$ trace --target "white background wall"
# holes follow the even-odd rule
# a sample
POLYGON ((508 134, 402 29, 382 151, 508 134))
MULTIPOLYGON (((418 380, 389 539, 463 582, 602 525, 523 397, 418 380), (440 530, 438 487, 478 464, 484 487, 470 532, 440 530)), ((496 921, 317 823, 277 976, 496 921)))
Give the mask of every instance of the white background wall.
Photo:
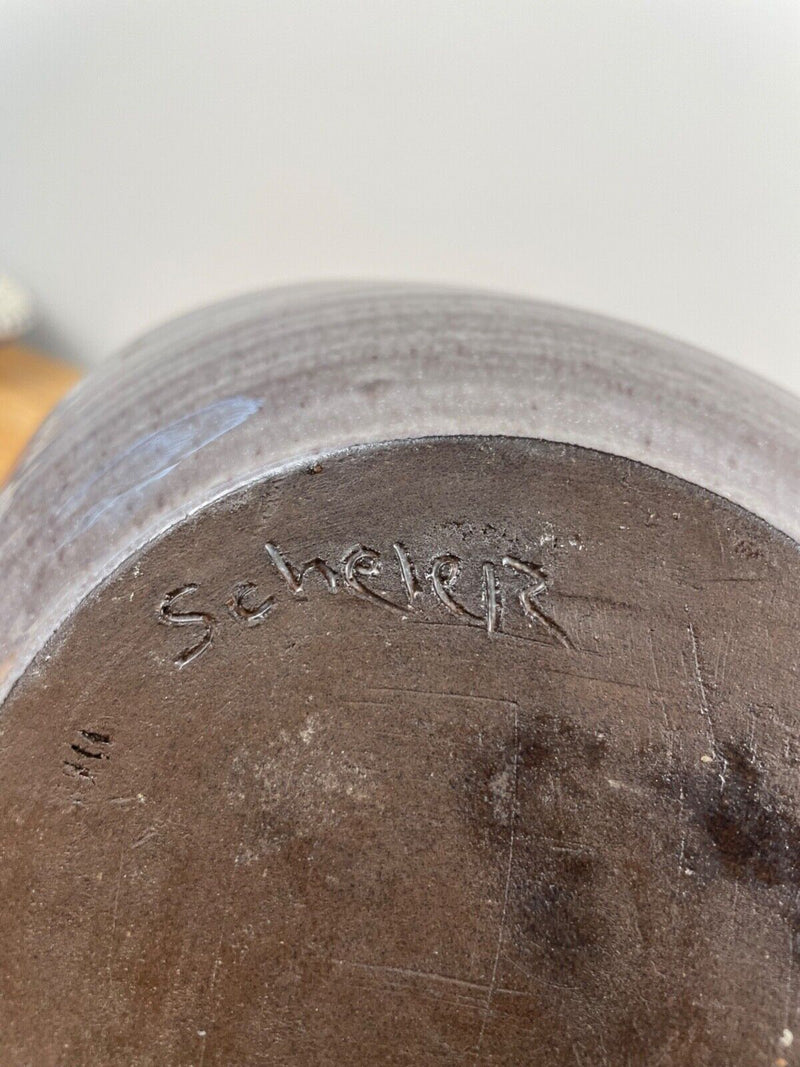
POLYGON ((63 354, 91 363, 165 317, 224 295, 273 283, 327 276, 400 277, 472 283, 528 293, 634 320, 726 355, 800 391, 800 2, 796 0, 281 0, 0 0, 0 267, 33 288, 42 314, 37 338, 63 354))

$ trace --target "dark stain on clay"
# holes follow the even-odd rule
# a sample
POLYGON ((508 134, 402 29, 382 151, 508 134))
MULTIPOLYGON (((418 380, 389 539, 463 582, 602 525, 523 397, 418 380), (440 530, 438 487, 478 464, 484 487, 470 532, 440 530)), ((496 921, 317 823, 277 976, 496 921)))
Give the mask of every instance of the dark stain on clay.
POLYGON ((498 824, 507 824, 521 800, 520 787, 524 796, 546 789, 553 775, 566 776, 573 790, 584 793, 593 788, 585 773, 586 769, 595 770, 601 765, 607 753, 609 741, 603 729, 592 732, 578 729, 570 719, 552 715, 541 715, 531 719, 519 713, 516 728, 486 739, 465 779, 463 792, 471 824, 480 836, 493 835, 498 824), (515 784, 517 788, 516 799, 510 790, 515 784))
POLYGON ((726 742, 718 745, 718 755, 724 770, 711 771, 707 765, 703 771, 688 773, 682 771, 663 780, 671 792, 682 789, 687 809, 699 834, 699 856, 712 876, 727 878, 756 892, 771 894, 765 898, 790 928, 793 960, 800 961, 800 827, 788 809, 788 803, 768 786, 764 768, 747 744, 726 742))
POLYGON ((596 946, 602 931, 601 914, 594 910, 592 889, 597 871, 595 857, 589 852, 567 852, 545 867, 535 871, 524 871, 515 888, 519 925, 525 938, 530 941, 536 941, 549 959, 564 962, 565 956, 580 953, 585 956, 596 946))
MULTIPOLYGON (((583 730, 568 719, 541 715, 518 729, 516 736, 506 736, 476 760, 466 782, 473 827, 486 842, 492 840, 503 852, 497 831, 515 821, 518 844, 539 839, 555 854, 571 849, 580 859, 566 866, 567 886, 542 889, 538 912, 555 914, 579 884, 592 884, 595 874, 586 858, 592 843, 583 840, 582 831, 607 809, 615 812, 613 827, 644 804, 651 810, 659 793, 683 804, 694 831, 686 844, 692 857, 708 876, 725 877, 754 887, 800 889, 800 826, 789 812, 787 803, 768 787, 764 767, 745 743, 719 742, 716 761, 688 770, 688 760, 675 761, 665 773, 647 774, 657 756, 651 751, 628 785, 631 793, 641 792, 640 804, 629 794, 610 793, 606 786, 615 783, 613 769, 606 774, 602 767, 612 754, 607 730, 583 730)), ((575 944, 588 943, 590 939, 576 933, 575 944)), ((563 933, 555 932, 557 942, 563 941, 563 933)))
POLYGON ((767 786, 764 768, 746 744, 723 742, 718 745, 717 758, 713 764, 703 764, 702 769, 687 771, 686 767, 675 768, 658 780, 659 787, 672 797, 682 796, 695 828, 706 842, 704 852, 709 863, 723 876, 754 887, 783 887, 800 888, 800 827, 787 810, 787 804, 767 786))
MULTIPOLYGON (((654 898, 650 881, 654 857, 647 849, 662 828, 653 789, 634 777, 630 762, 624 759, 611 727, 583 727, 572 718, 553 714, 531 716, 520 711, 515 730, 505 726, 502 735, 486 738, 461 787, 472 840, 480 850, 491 850, 500 890, 508 877, 503 950, 504 984, 530 983, 540 1012, 547 1014, 569 1048, 582 1033, 596 1031, 610 1063, 645 1063, 657 1048, 667 1049, 674 1033, 685 1033, 686 1052, 702 1058, 705 1012, 691 976, 691 935, 670 929, 670 885, 654 898), (591 1005, 603 1004, 602 1024, 591 1005), (647 959, 658 960, 659 967, 647 966, 647 959)), ((598 1052, 586 1049, 586 1062, 598 1062, 598 1052)))
POLYGON ((502 980, 532 982, 542 1011, 550 1012, 569 1031, 591 1025, 589 1005, 603 1003, 603 1040, 612 1062, 640 1063, 657 1048, 670 1049, 677 1033, 685 1034, 682 1055, 710 1056, 702 1040, 710 1025, 703 995, 712 931, 727 928, 726 882, 734 881, 763 898, 759 906, 789 927, 796 959, 800 950, 800 831, 785 802, 767 784, 765 769, 745 743, 720 742, 713 765, 676 752, 668 764, 666 751, 653 746, 628 759, 611 726, 595 730, 555 714, 532 716, 520 710, 515 727, 484 740, 461 785, 464 810, 475 847, 491 854, 500 888, 507 878, 504 955, 512 964, 502 980))
POLYGON ((481 848, 493 851, 498 868, 509 867, 508 905, 510 933, 522 954, 565 971, 574 971, 580 959, 589 964, 606 937, 608 913, 601 906, 597 895, 603 879, 583 814, 588 805, 596 806, 598 772, 606 758, 609 742, 605 732, 578 729, 569 719, 547 714, 530 719, 519 715, 516 730, 487 740, 463 783, 464 806, 473 838, 481 848), (513 855, 509 864, 510 834, 513 834, 513 855))

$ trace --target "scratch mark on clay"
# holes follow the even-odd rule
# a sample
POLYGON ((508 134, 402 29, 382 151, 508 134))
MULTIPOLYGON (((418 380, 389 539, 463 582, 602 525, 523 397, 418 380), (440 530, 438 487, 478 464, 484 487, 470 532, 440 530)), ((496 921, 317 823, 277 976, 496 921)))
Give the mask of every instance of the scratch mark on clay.
MULTIPOLYGON (((486 995, 489 991, 489 985, 440 973, 407 968, 384 965, 369 964, 346 960, 333 960, 337 966, 352 968, 389 977, 395 977, 413 979, 438 983, 458 989, 476 992, 486 995)), ((526 997, 531 996, 525 990, 504 989, 495 989, 494 993, 515 997, 526 997)))
MULTIPOLYGON (((677 905, 677 901, 681 894, 681 876, 684 872, 686 848, 688 833, 688 827, 685 822, 685 791, 681 785, 679 797, 679 824, 681 827, 681 839, 678 854, 678 858, 675 887, 677 891, 675 902, 677 905)), ((673 928, 675 925, 677 917, 676 908, 673 907, 672 918, 673 916, 673 928)))
POLYGON ((132 850, 140 847, 157 836, 158 832, 156 828, 151 828, 140 837, 130 846, 132 850))
POLYGON ((648 629, 648 641, 651 663, 652 665, 656 691, 661 691, 661 681, 657 665, 653 637, 653 629, 648 629))
POLYGON ((113 459, 102 469, 78 488, 56 512, 56 521, 67 523, 82 512, 89 500, 97 500, 69 530, 59 547, 65 546, 92 527, 104 514, 130 499, 167 475, 182 461, 246 421, 262 407, 262 401, 246 396, 235 396, 222 399, 178 419, 164 428, 139 439, 113 459))
MULTIPOLYGON (((488 696, 472 693, 461 693, 444 690, 430 690, 414 689, 406 687, 381 686, 373 686, 366 691, 370 692, 405 695, 410 694, 417 696, 483 702, 508 705, 516 709, 516 701, 496 696, 488 696)), ((363 703, 371 703, 369 700, 363 703)))
POLYGON ((514 722, 514 746, 513 787, 511 797, 511 808, 509 822, 509 844, 501 916, 498 928, 497 942, 483 1014, 480 1030, 473 1054, 475 1062, 478 1061, 487 1023, 491 1012, 492 1000, 496 989, 497 975, 505 932, 512 875, 515 841, 520 749, 519 717, 518 708, 513 706, 514 722))
POLYGON ((715 672, 715 684, 716 688, 721 689, 724 685, 726 668, 732 640, 733 631, 729 629, 725 635, 725 642, 724 647, 720 656, 718 656, 715 672))
POLYGON ((714 726, 707 694, 706 686, 703 677, 699 658, 698 643, 693 623, 689 621, 687 629, 690 637, 691 645, 693 671, 699 694, 701 713, 706 720, 710 743, 713 753, 717 753, 717 746, 714 726))

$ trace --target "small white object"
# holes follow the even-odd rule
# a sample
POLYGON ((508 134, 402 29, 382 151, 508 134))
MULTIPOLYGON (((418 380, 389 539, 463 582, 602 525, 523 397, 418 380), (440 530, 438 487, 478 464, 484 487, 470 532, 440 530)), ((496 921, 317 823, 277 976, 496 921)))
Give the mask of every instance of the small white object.
POLYGON ((10 341, 23 335, 31 327, 33 320, 33 301, 29 292, 11 278, 0 274, 0 341, 10 341))
POLYGON ((779 1039, 779 1043, 782 1048, 787 1049, 793 1044, 794 1036, 791 1030, 785 1027, 779 1039))

